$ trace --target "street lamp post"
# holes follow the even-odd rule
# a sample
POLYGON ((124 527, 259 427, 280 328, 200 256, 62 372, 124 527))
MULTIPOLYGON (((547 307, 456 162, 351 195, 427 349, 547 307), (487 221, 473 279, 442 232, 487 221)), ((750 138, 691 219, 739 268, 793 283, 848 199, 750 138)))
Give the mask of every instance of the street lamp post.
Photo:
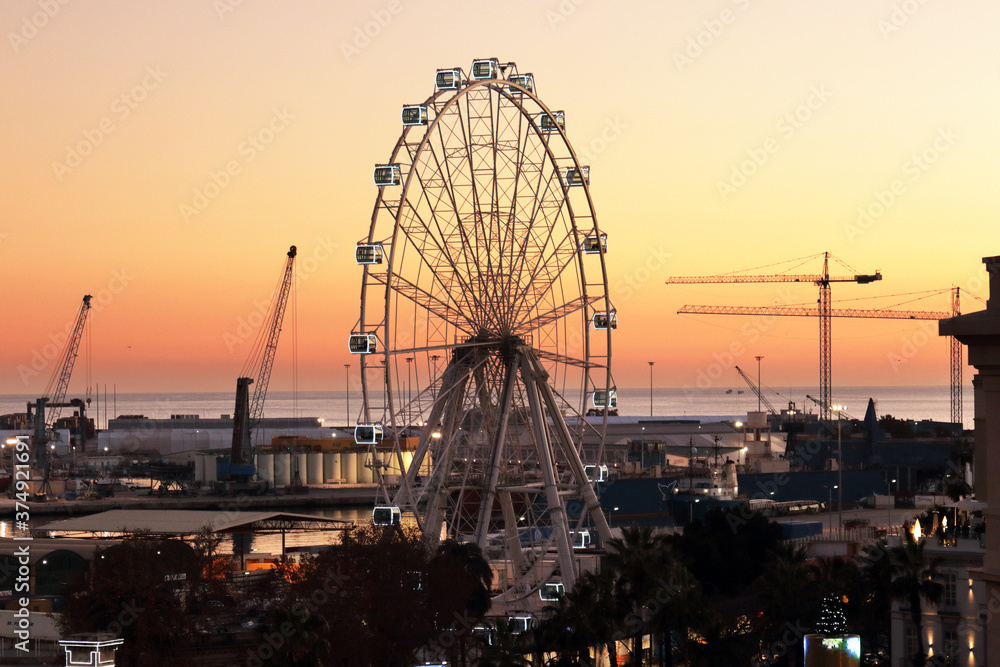
POLYGON ((757 379, 758 393, 758 412, 762 411, 762 402, 761 404, 763 388, 761 384, 761 361, 764 356, 755 356, 758 364, 758 375, 757 379))
POLYGON ((830 526, 830 531, 832 534, 832 487, 828 485, 825 487, 828 491, 828 523, 830 526))
POLYGON ((839 485, 825 485, 822 487, 828 490, 828 521, 829 531, 832 536, 833 532, 833 525, 832 527, 833 516, 832 509, 833 511, 832 500, 832 491, 839 488, 839 485))
POLYGON ((843 466, 842 449, 842 441, 841 428, 842 414, 847 408, 841 405, 833 405, 832 409, 837 415, 838 454, 838 523, 838 535, 842 536, 843 524, 842 518, 843 504, 843 494, 842 471, 843 466))
POLYGON ((891 510, 894 504, 893 499, 891 492, 891 484, 896 482, 895 478, 890 480, 887 475, 887 494, 888 498, 887 507, 887 524, 886 535, 888 536, 891 523, 891 510))
POLYGON ((650 375, 650 416, 653 417, 653 369, 654 361, 649 361, 650 375))
POLYGON ((349 374, 350 364, 344 364, 345 370, 345 392, 347 404, 346 410, 347 414, 346 424, 349 428, 350 424, 350 391, 349 374))
POLYGON ((435 354, 430 356, 430 358, 433 363, 433 370, 434 374, 431 381, 432 391, 432 400, 436 400, 436 390, 434 387, 438 379, 438 360, 441 358, 440 355, 435 354))

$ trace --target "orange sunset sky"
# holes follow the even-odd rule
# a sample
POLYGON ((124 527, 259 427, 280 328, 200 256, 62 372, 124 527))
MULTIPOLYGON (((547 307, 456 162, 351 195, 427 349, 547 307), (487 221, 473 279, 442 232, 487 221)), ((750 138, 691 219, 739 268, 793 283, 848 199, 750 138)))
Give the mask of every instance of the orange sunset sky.
MULTIPOLYGON (((230 338, 274 291, 289 245, 299 247, 297 319, 299 389, 340 390, 350 329, 358 317, 361 272, 353 260, 353 245, 366 235, 376 193, 371 166, 387 159, 400 133, 399 106, 428 98, 437 67, 470 67, 473 58, 496 57, 534 75, 539 96, 552 109, 566 109, 567 134, 590 171, 598 223, 609 235, 609 284, 618 315, 613 364, 618 387, 646 386, 652 359, 658 387, 691 386, 712 363, 754 365, 753 355, 765 356, 765 385, 814 387, 818 382, 818 326, 814 319, 788 318, 757 324, 743 318, 675 314, 684 303, 743 305, 816 302, 812 285, 665 285, 668 276, 724 273, 829 251, 861 273, 883 272, 881 283, 833 285, 834 307, 849 299, 961 287, 987 297, 982 257, 1000 254, 998 162, 1000 143, 1000 6, 992 2, 895 0, 525 1, 392 0, 326 1, 211 0, 131 1, 5 0, 0 7, 0 133, 0 257, 5 318, 0 349, 0 394, 40 393, 53 371, 44 351, 74 320, 83 294, 95 295, 88 348, 91 380, 123 392, 230 391, 249 350, 230 338), (196 214, 187 208, 233 160, 239 169, 196 214)), ((833 384, 838 385, 947 384, 947 348, 934 323, 834 319, 833 384)), ((271 384, 271 390, 291 389, 291 339, 286 325, 271 384)), ((850 305, 947 310, 948 296, 915 302, 900 296, 850 305)), ((82 355, 69 393, 83 394, 88 357, 82 355)), ((966 297, 965 312, 983 307, 966 297)), ((801 271, 819 272, 818 258, 801 271)))

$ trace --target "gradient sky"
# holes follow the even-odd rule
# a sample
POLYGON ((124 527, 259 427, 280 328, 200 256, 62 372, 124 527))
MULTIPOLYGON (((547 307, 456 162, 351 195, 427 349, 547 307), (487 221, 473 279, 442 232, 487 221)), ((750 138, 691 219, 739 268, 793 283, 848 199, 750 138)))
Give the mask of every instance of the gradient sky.
MULTIPOLYGON (((53 371, 49 343, 72 323, 85 292, 95 296, 88 350, 78 363, 70 394, 82 395, 87 380, 126 392, 230 390, 249 350, 232 338, 275 288, 289 244, 300 248, 297 312, 299 389, 342 389, 347 335, 357 318, 361 274, 352 257, 354 243, 366 235, 377 190, 371 183, 372 164, 386 160, 400 132, 399 108, 432 94, 434 70, 492 56, 534 73, 539 96, 553 109, 566 109, 569 138, 592 170, 592 191, 600 226, 610 235, 609 280, 618 315, 613 364, 618 386, 645 386, 653 359, 657 386, 693 386, 704 373, 718 386, 735 386, 734 362, 752 368, 754 355, 764 355, 765 385, 806 386, 818 384, 818 327, 815 320, 786 318, 761 325, 742 318, 675 314, 683 303, 754 305, 816 302, 815 286, 665 285, 667 277, 730 272, 829 251, 862 273, 883 272, 881 284, 833 286, 833 300, 963 287, 987 297, 981 257, 999 254, 997 160, 1000 143, 1000 5, 979 1, 864 0, 615 2, 588 0, 486 2, 413 0, 279 3, 262 0, 83 1, 4 0, 0 9, 1 45, 0 262, 6 319, 0 349, 0 393, 40 393, 53 371), (231 161, 239 170, 195 216, 183 211, 231 161), (254 147, 247 138, 259 135, 270 141, 254 147)), ((933 322, 834 320, 834 396, 838 385, 947 384, 947 349, 933 322)), ((270 388, 292 388, 290 327, 285 328, 270 388)), ((900 307, 947 310, 947 295, 900 307)), ((855 303, 864 308, 902 303, 905 297, 855 303)), ((982 306, 967 298, 966 313, 982 306)), ((819 272, 819 259, 802 269, 819 272)))

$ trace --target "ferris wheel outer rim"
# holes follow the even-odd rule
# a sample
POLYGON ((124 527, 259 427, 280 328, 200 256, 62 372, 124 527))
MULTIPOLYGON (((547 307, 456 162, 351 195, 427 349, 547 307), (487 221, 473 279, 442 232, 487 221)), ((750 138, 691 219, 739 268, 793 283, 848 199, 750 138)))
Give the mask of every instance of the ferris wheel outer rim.
MULTIPOLYGON (((433 131, 447 110, 476 89, 486 87, 503 95, 502 87, 516 88, 538 106, 544 113, 554 117, 552 110, 535 94, 518 84, 502 79, 467 80, 457 89, 437 90, 421 104, 430 107, 431 103, 450 93, 450 97, 427 125, 404 126, 386 164, 394 164, 401 149, 405 148, 407 135, 414 127, 426 129, 410 161, 410 167, 403 182, 398 186, 379 186, 373 210, 367 238, 369 244, 377 243, 376 231, 387 187, 400 187, 399 205, 393 217, 390 250, 385 257, 387 266, 384 288, 385 297, 381 323, 373 331, 381 331, 381 349, 374 355, 362 354, 360 360, 364 418, 371 423, 368 380, 366 359, 370 356, 381 358, 384 375, 386 402, 390 418, 395 421, 393 382, 389 369, 390 310, 391 280, 397 238, 400 232, 400 216, 416 172, 412 167, 428 145, 433 131)), ((586 364, 581 390, 585 395, 591 388, 590 368, 604 368, 605 391, 613 390, 612 373, 612 328, 604 329, 606 350, 605 364, 590 364, 591 352, 589 320, 584 316, 583 327, 586 331, 584 360, 586 364)), ((600 244, 598 253, 603 294, 597 301, 603 301, 605 313, 613 311, 607 274, 606 250, 600 244)), ((583 179, 581 183, 591 224, 590 231, 599 238, 601 234, 588 179, 583 179)), ((564 127, 558 124, 547 133, 557 132, 576 170, 588 165, 582 165, 564 127)), ((366 294, 369 287, 369 265, 364 265, 360 303, 359 330, 366 325, 366 294)), ((574 231, 581 232, 570 198, 570 192, 574 187, 563 183, 564 201, 574 231)), ((584 315, 590 306, 586 299, 588 285, 582 257, 578 253, 577 262, 580 268, 580 291, 584 301, 582 308, 584 315)), ((541 133, 519 99, 507 93, 523 117, 531 121, 528 132, 541 133)), ((556 159, 547 142, 543 142, 546 157, 556 166, 556 159)), ((606 432, 608 410, 602 410, 602 432, 606 432)), ((400 430, 394 423, 390 425, 394 434, 400 430)), ((404 295, 393 295, 394 300, 399 298, 404 295)), ((592 390, 601 389, 595 383, 592 390)), ((586 410, 585 398, 581 408, 586 410)))

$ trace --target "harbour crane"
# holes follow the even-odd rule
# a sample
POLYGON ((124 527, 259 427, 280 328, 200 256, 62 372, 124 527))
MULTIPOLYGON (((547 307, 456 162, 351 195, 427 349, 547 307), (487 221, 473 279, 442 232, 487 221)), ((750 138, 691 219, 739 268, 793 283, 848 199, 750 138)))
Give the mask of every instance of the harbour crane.
POLYGON ((266 483, 252 482, 256 471, 252 458, 252 433, 262 420, 264 403, 289 295, 293 286, 294 262, 297 253, 296 246, 290 246, 282 275, 268 313, 237 383, 232 444, 230 458, 218 457, 217 462, 217 479, 216 492, 229 493, 238 491, 263 492, 267 487, 266 483), (251 399, 249 389, 250 384, 255 385, 251 399))
POLYGON ((46 447, 63 407, 77 407, 80 412, 81 424, 86 424, 83 402, 78 400, 66 403, 66 395, 90 309, 91 295, 85 295, 83 299, 72 330, 60 355, 59 360, 42 396, 33 403, 29 402, 27 406, 28 419, 33 425, 32 451, 30 458, 38 469, 44 471, 47 479, 48 463, 48 452, 46 447))
POLYGON ((771 415, 778 415, 777 411, 767 398, 763 394, 762 389, 757 386, 752 380, 739 366, 734 366, 739 375, 751 389, 771 415))
MULTIPOLYGON (((830 252, 823 252, 823 268, 821 274, 793 274, 789 273, 767 274, 749 274, 737 272, 726 274, 707 276, 672 277, 667 280, 667 284, 753 283, 786 282, 813 283, 819 287, 818 307, 809 314, 819 317, 820 333, 820 394, 825 406, 829 406, 831 401, 831 317, 835 316, 831 307, 831 284, 837 282, 851 282, 859 284, 866 284, 883 279, 878 269, 874 274, 857 274, 846 276, 831 276, 829 272, 830 252)), ((798 262, 802 263, 820 257, 816 255, 781 263, 798 262)), ((829 407, 823 407, 822 419, 829 419, 829 407)), ((727 312, 723 314, 745 314, 743 313, 727 312)), ((682 310, 677 312, 703 312, 682 310)))
MULTIPOLYGON (((961 315, 960 296, 961 288, 953 287, 948 290, 951 294, 952 312, 924 310, 869 309, 847 308, 832 308, 829 312, 830 317, 882 319, 938 320, 961 315)), ((714 314, 796 316, 816 317, 820 315, 818 308, 784 306, 756 307, 686 305, 678 310, 678 314, 714 314)), ((954 337, 950 337, 950 412, 951 422, 957 424, 963 423, 963 404, 962 399, 963 365, 962 347, 954 337)), ((819 406, 824 420, 830 418, 830 399, 808 397, 819 406)), ((927 296, 941 294, 943 289, 923 294, 927 296)))
MULTIPOLYGON (((845 418, 850 421, 856 420, 845 410, 841 409, 836 411, 838 414, 838 418, 845 418)), ((824 407, 822 402, 818 399, 812 396, 807 394, 805 397, 814 403, 822 409, 824 407)), ((828 406, 827 407, 832 410, 832 407, 828 406)))

